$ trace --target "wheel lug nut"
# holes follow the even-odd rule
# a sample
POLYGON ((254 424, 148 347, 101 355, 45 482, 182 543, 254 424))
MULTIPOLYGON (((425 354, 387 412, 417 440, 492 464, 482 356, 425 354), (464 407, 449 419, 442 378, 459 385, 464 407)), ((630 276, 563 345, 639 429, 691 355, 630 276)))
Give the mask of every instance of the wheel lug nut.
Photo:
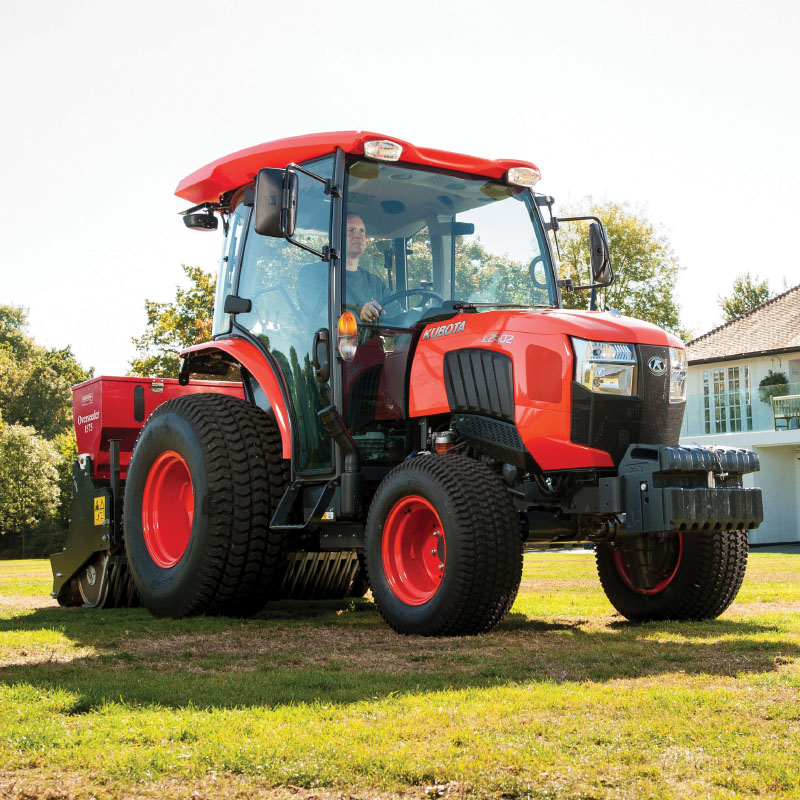
POLYGON ((438 551, 434 548, 435 549, 431 549, 430 552, 431 555, 436 555, 438 551))
POLYGON ((438 566, 438 568, 440 571, 444 569, 444 564, 442 563, 441 562, 438 566))

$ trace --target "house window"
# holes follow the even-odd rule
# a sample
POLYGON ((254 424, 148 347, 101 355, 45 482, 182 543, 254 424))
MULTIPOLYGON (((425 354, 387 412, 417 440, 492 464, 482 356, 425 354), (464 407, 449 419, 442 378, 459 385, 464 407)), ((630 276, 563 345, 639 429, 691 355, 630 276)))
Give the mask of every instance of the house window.
POLYGON ((744 430, 752 430, 752 404, 750 392, 750 373, 749 366, 739 367, 718 368, 710 372, 703 372, 703 397, 705 434, 717 433, 738 432, 744 430))

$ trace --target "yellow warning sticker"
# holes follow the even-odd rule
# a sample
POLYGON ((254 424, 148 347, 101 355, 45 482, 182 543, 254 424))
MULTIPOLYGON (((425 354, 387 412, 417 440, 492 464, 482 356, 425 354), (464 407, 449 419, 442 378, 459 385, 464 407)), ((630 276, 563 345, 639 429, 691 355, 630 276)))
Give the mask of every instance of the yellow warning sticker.
POLYGON ((94 498, 94 526, 102 525, 105 521, 106 517, 105 504, 105 496, 94 498))

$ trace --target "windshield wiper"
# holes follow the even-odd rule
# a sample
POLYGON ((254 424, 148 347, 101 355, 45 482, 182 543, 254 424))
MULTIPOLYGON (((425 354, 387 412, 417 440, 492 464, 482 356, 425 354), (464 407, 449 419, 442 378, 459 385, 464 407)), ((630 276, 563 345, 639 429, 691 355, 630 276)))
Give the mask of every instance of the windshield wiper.
POLYGON ((465 301, 457 301, 453 303, 454 310, 474 310, 478 308, 490 308, 488 307, 501 308, 524 309, 531 308, 548 308, 555 307, 550 304, 517 304, 499 303, 479 302, 477 303, 465 301))

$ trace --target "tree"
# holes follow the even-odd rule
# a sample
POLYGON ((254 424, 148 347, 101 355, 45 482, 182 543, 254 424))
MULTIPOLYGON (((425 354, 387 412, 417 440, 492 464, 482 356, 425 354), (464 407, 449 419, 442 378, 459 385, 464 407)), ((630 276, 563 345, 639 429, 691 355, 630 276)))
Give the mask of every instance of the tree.
POLYGON ((61 349, 47 349, 37 344, 26 332, 27 317, 24 309, 14 306, 0 306, 0 410, 5 421, 11 424, 19 424, 35 428, 38 434, 48 439, 72 430, 72 407, 71 386, 92 377, 93 369, 86 370, 78 363, 69 346, 61 349))
POLYGON ((747 272, 736 277, 730 296, 718 296, 718 302, 724 313, 726 323, 748 313, 764 302, 772 298, 775 294, 770 290, 767 280, 760 280, 757 275, 752 276, 747 272))
POLYGON ((26 555, 44 555, 53 550, 52 543, 61 539, 68 520, 71 495, 71 464, 76 449, 72 418, 72 399, 70 387, 91 377, 92 369, 85 370, 76 360, 69 347, 49 349, 40 346, 28 335, 26 310, 18 306, 0 305, 0 425, 4 421, 0 476, 0 531, 8 534, 13 548, 21 544, 26 555))
POLYGON ((33 526, 56 513, 60 496, 58 466, 60 462, 60 456, 54 445, 39 436, 33 428, 15 424, 5 424, 0 431, 0 528, 0 534, 10 535, 21 542, 22 556, 26 556, 26 535, 33 526))
MULTIPOLYGON (((613 308, 623 314, 645 320, 664 328, 683 339, 692 338, 681 326, 678 305, 674 296, 675 283, 681 267, 665 234, 642 215, 632 212, 628 205, 609 201, 595 202, 589 197, 578 207, 562 211, 561 217, 594 215, 603 222, 608 236, 611 259, 615 280, 611 286, 598 290, 598 308, 613 308)), ((563 224, 558 233, 558 240, 561 258, 561 278, 571 278, 576 286, 588 283, 590 258, 588 229, 575 223, 563 224)), ((590 292, 586 290, 577 292, 563 292, 564 306, 571 308, 589 308, 590 292)))
POLYGON ((146 300, 147 328, 143 336, 132 339, 139 355, 131 362, 130 374, 146 377, 177 377, 180 366, 180 352, 187 347, 210 340, 211 336, 216 276, 200 268, 183 265, 182 269, 191 284, 187 290, 177 285, 175 302, 162 303, 146 300))

